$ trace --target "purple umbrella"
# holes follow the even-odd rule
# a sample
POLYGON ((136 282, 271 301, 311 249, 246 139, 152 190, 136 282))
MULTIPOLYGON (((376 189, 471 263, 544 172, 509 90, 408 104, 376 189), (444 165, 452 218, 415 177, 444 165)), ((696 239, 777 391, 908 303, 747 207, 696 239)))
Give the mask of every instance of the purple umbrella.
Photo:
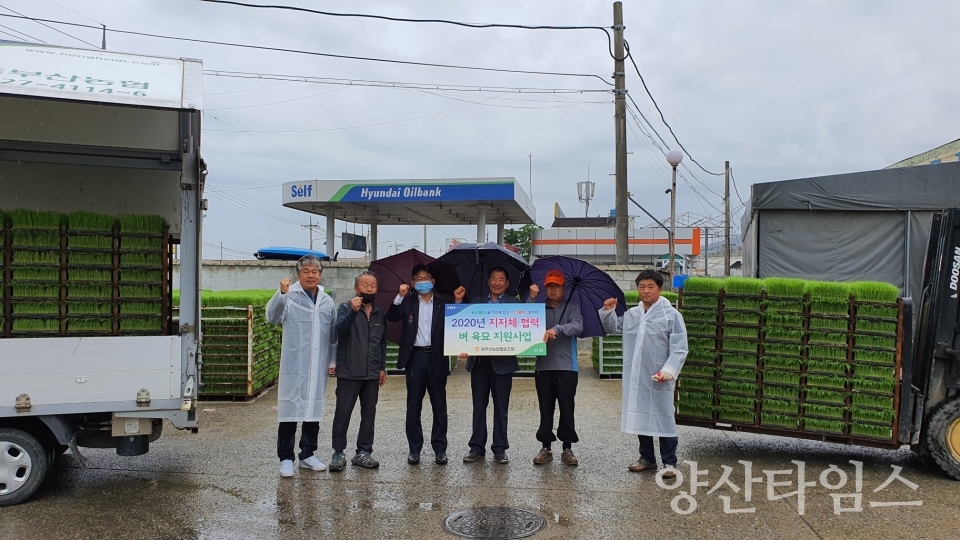
POLYGON ((530 285, 536 283, 540 289, 537 300, 545 302, 546 294, 543 283, 546 273, 551 270, 559 270, 565 277, 565 290, 564 299, 572 303, 580 305, 583 317, 583 331, 580 337, 592 337, 605 335, 598 313, 607 299, 614 298, 618 301, 616 311, 619 316, 625 312, 625 300, 623 292, 613 279, 605 272, 584 261, 563 256, 552 256, 538 259, 524 277, 520 286, 521 292, 529 290, 530 285))

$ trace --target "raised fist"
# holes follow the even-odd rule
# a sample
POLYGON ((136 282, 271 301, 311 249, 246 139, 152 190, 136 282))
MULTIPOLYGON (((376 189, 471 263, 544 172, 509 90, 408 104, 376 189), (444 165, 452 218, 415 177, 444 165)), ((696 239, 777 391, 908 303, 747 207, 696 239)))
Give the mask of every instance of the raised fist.
POLYGON ((604 309, 608 311, 616 308, 618 302, 616 298, 610 298, 606 300, 605 300, 603 305, 604 309))
POLYGON ((405 284, 401 284, 399 287, 399 296, 404 297, 409 293, 410 289, 409 285, 405 284))
POLYGON ((359 295, 355 297, 350 300, 350 305, 353 311, 358 312, 359 312, 361 307, 362 307, 362 299, 359 295))
POLYGON ((285 278, 280 280, 280 290, 282 294, 286 294, 289 290, 290 284, 291 284, 291 280, 287 278, 285 278))
POLYGON ((466 294, 466 290, 463 286, 459 286, 454 292, 455 303, 461 303, 464 299, 466 294))
POLYGON ((532 284, 530 287, 530 298, 534 298, 538 296, 540 289, 536 284, 532 284))

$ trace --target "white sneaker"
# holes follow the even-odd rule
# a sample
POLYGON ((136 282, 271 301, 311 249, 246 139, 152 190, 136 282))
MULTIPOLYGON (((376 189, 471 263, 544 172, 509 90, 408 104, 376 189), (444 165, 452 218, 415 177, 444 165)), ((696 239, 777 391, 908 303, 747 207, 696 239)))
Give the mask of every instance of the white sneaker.
POLYGON ((293 464, 293 460, 282 460, 280 466, 280 476, 286 478, 293 477, 295 473, 293 464))
POLYGON ((327 467, 324 463, 319 460, 316 456, 310 456, 309 458, 300 460, 299 467, 305 469, 311 469, 315 471, 325 471, 327 467))

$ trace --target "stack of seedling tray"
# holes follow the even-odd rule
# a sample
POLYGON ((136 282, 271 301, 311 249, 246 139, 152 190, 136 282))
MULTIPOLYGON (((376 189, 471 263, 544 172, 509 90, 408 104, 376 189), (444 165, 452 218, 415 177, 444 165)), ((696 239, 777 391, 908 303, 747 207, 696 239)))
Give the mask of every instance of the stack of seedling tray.
POLYGON ((724 280, 690 278, 682 292, 680 304, 687 326, 690 352, 677 384, 677 419, 683 423, 713 427, 720 425, 741 429, 870 444, 891 444, 895 439, 899 390, 900 344, 904 323, 896 286, 871 282, 845 284, 782 278, 757 279, 731 278, 724 280))

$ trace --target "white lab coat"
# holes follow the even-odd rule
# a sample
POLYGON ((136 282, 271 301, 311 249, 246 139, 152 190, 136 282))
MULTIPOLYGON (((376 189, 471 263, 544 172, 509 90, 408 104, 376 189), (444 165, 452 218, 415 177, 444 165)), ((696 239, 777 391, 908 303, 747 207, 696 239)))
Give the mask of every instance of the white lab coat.
POLYGON ((319 422, 323 415, 326 382, 328 378, 327 368, 336 357, 336 334, 333 329, 335 321, 336 305, 320 286, 315 304, 299 283, 295 281, 284 295, 278 290, 267 304, 266 311, 267 320, 271 323, 283 325, 279 381, 278 386, 278 422, 319 422))
POLYGON ((661 297, 645 312, 642 304, 629 310, 621 317, 616 316, 615 310, 599 310, 601 321, 608 334, 623 334, 623 363, 621 431, 632 434, 660 437, 677 437, 674 402, 675 383, 688 353, 687 334, 682 316, 665 298, 661 297), (661 371, 672 375, 675 379, 665 382, 652 381, 652 376, 661 371))

